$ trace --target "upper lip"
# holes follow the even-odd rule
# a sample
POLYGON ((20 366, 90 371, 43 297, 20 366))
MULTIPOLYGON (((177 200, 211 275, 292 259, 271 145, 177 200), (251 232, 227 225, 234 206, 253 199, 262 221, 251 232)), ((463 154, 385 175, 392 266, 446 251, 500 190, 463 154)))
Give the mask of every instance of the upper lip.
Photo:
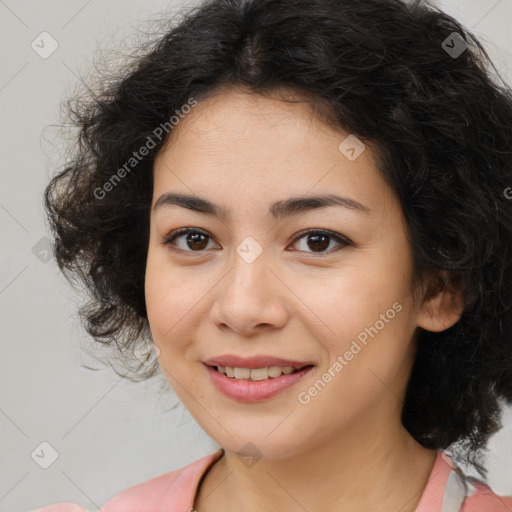
POLYGON ((273 366, 286 367, 290 367, 298 369, 308 366, 313 365, 313 363, 309 362, 289 360, 268 355, 259 355, 247 358, 234 355, 227 354, 225 355, 221 355, 204 361, 204 364, 211 366, 222 366, 246 368, 252 369, 259 368, 263 368, 273 366))

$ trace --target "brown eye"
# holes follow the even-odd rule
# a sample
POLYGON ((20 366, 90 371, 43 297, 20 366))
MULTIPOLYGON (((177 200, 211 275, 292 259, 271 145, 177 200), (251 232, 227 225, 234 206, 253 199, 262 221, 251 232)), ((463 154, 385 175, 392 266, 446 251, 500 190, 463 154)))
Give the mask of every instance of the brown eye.
POLYGON ((208 241, 212 239, 207 233, 197 229, 183 228, 170 233, 163 243, 165 245, 173 246, 173 249, 180 250, 186 252, 202 252, 208 245, 208 241), (181 247, 174 241, 182 239, 181 247))
MULTIPOLYGON (((350 245, 352 243, 338 234, 329 231, 319 230, 309 230, 297 238, 294 243, 303 239, 306 241, 302 245, 302 249, 297 249, 301 251, 323 254, 327 250, 333 241, 337 243, 340 248, 350 245)), ((332 253, 336 251, 328 251, 332 253)))
MULTIPOLYGON (((329 254, 344 247, 352 244, 349 240, 336 233, 323 230, 308 230, 295 239, 294 245, 299 241, 306 240, 301 249, 292 249, 295 251, 306 252, 315 255, 322 256, 326 253, 329 254), (333 242, 339 246, 332 249, 331 245, 333 242)), ((188 228, 181 228, 169 234, 162 244, 170 247, 173 251, 195 253, 205 252, 208 247, 209 241, 214 240, 208 233, 198 229, 188 228)))

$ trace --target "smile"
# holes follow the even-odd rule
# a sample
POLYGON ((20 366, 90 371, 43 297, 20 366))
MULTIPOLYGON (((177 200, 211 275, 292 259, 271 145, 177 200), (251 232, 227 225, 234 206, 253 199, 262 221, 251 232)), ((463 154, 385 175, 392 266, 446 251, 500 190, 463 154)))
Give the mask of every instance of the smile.
POLYGON ((258 368, 235 367, 223 366, 211 366, 204 364, 207 370, 211 380, 216 389, 226 396, 233 399, 244 402, 257 402, 269 399, 293 385, 298 381, 312 369, 314 365, 310 364, 301 368, 285 367, 274 366, 258 368))

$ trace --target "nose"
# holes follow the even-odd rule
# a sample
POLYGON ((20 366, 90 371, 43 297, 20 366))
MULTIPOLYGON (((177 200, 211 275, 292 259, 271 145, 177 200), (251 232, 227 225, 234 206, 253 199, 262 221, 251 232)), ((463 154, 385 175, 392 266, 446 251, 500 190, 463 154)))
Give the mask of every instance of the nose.
POLYGON ((289 317, 289 308, 286 299, 287 288, 276 274, 268 265, 268 261, 264 252, 254 261, 249 263, 236 253, 233 265, 217 287, 217 294, 210 310, 210 319, 220 330, 231 330, 240 335, 247 336, 252 336, 262 331, 266 331, 283 328, 289 317))

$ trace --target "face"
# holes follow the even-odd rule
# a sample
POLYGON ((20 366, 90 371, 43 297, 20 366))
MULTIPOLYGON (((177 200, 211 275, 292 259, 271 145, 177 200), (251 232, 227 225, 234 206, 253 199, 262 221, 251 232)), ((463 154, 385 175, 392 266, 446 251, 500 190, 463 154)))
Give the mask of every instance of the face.
POLYGON ((160 349, 159 363, 170 385, 206 433, 227 450, 242 453, 250 444, 264 457, 278 459, 330 443, 374 433, 374 429, 399 424, 400 402, 414 357, 413 333, 425 319, 425 311, 411 296, 412 252, 406 238, 406 225, 398 199, 378 173, 370 145, 354 160, 345 131, 329 128, 316 118, 306 103, 288 103, 266 97, 229 90, 199 103, 176 125, 166 146, 161 150, 154 163, 154 183, 145 288, 148 317, 155 345, 160 349), (233 378, 221 374, 210 365, 220 359, 220 366, 238 366, 233 378), (195 196, 203 201, 180 200, 177 195, 195 196), (265 369, 250 373, 248 369, 274 367, 270 377, 265 369), (316 202, 307 199, 323 196, 316 202))

